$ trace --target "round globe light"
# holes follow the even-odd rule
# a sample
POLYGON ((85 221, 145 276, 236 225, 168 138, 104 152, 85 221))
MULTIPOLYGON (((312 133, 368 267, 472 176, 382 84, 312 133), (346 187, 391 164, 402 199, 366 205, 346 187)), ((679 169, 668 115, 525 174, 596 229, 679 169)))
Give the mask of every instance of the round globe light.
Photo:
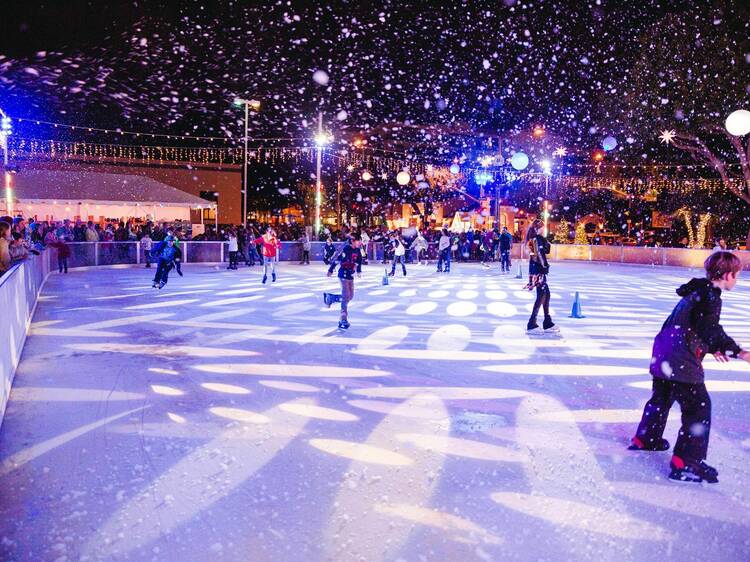
POLYGON ((725 123, 726 130, 731 134, 735 136, 743 136, 750 133, 750 111, 746 110, 736 110, 729 115, 726 120, 725 123))
POLYGON ((604 138, 602 142, 602 148, 606 151, 610 151, 615 149, 618 145, 617 140, 611 135, 604 138))
POLYGON ((406 171, 402 171, 397 174, 396 179, 398 184, 401 185, 407 185, 409 182, 411 178, 410 173, 406 171))
POLYGON ((460 168, 458 164, 452 164, 449 169, 452 174, 457 175, 459 174, 460 170, 460 168))
POLYGON ((368 181, 372 179, 373 176, 372 175, 369 171, 365 170, 362 174, 362 176, 361 176, 364 181, 368 181))
POLYGON ((528 166, 529 162, 529 158, 525 153, 521 152, 516 152, 511 158, 511 164, 514 169, 519 171, 524 170, 528 166))

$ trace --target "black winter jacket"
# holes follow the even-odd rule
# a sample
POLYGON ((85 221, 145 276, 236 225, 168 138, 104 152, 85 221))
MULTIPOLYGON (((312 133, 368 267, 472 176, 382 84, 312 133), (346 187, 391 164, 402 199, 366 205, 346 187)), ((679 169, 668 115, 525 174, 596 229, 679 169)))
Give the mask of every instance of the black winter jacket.
POLYGON ((508 232, 504 232, 500 235, 499 239, 500 251, 510 251, 512 247, 512 235, 508 232))
POLYGON ((705 381, 702 361, 706 354, 720 352, 736 357, 743 350, 724 331, 719 322, 722 304, 721 290, 713 286, 709 280, 704 278, 695 278, 675 291, 682 298, 668 317, 654 341, 650 371, 651 375, 656 378, 691 384, 701 384, 705 381))
POLYGON ((529 274, 534 275, 549 274, 549 264, 547 257, 551 249, 549 242, 542 235, 538 235, 527 242, 527 248, 529 252, 529 274))

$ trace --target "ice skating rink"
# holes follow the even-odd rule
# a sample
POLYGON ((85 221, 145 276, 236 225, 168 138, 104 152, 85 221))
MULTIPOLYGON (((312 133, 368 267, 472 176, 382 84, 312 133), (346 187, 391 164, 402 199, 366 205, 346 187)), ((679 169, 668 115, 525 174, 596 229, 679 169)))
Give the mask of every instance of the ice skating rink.
MULTIPOLYGON (((320 263, 304 266, 280 264, 278 283, 261 286, 259 267, 233 271, 190 264, 160 292, 150 287, 154 269, 94 269, 50 276, 36 312, 0 434, 0 559, 11 561, 282 561, 693 560, 750 560, 750 366, 737 360, 727 365, 705 362, 715 412, 708 461, 720 470, 718 485, 677 484, 667 480, 669 453, 636 453, 625 450, 648 395, 650 342, 677 299, 673 290, 699 270, 553 262, 550 278, 553 314, 562 336, 528 337, 523 331, 534 295, 520 289, 525 282, 478 266, 457 264, 449 275, 438 275, 432 266, 409 266, 409 276, 382 286, 382 265, 370 265, 356 285, 348 332, 337 331, 338 311, 322 306, 322 291, 339 286, 320 263), (575 290, 581 292, 584 319, 568 319, 575 290)), ((724 294, 723 326, 742 344, 750 346, 750 276, 746 271, 735 292, 724 294)), ((666 437, 674 443, 680 411, 674 409, 666 437)))

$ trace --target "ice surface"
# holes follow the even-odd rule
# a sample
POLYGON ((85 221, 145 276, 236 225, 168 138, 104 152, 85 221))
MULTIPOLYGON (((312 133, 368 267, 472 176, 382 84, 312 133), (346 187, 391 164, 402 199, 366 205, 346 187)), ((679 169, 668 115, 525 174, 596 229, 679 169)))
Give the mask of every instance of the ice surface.
MULTIPOLYGON (((651 340, 677 298, 673 288, 698 272, 681 269, 556 262, 550 277, 553 310, 563 336, 530 338, 523 333, 531 302, 521 280, 473 265, 458 264, 448 276, 415 265, 383 287, 381 266, 370 265, 356 285, 348 332, 337 331, 338 310, 323 307, 321 292, 338 287, 320 264, 300 266, 281 263, 278 283, 261 286, 259 268, 228 271, 190 264, 161 291, 149 288, 153 269, 101 269, 51 276, 37 309, 0 435, 0 558, 4 560, 425 560, 748 560, 750 527, 750 369, 743 363, 720 364, 707 359, 714 414, 709 460, 721 472, 718 486, 674 484, 666 479, 669 453, 635 453, 625 450, 646 399, 651 340), (584 319, 568 319, 575 291, 581 294, 584 319)), ((724 293, 724 327, 743 344, 750 345, 750 282, 743 278, 734 293, 724 293)), ((674 442, 679 414, 674 410, 666 436, 674 442)))

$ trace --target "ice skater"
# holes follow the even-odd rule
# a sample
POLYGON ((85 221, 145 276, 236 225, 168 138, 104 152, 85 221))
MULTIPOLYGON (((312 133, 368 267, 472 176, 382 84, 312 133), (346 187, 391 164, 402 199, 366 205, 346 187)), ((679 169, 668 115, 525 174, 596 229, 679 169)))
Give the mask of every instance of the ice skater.
POLYGON ((169 272, 174 266, 177 249, 175 245, 175 237, 169 234, 166 238, 154 247, 153 254, 158 261, 155 276, 151 287, 161 289, 167 284, 168 280, 169 272))
POLYGON ((309 236, 305 233, 302 237, 300 237, 298 241, 302 244, 302 260, 299 265, 307 264, 308 265, 310 264, 309 257, 311 248, 311 244, 309 236))
POLYGON ((361 243, 360 250, 362 254, 363 260, 363 265, 368 265, 368 256, 367 254, 369 246, 370 238, 366 230, 364 228, 360 230, 360 237, 361 243))
POLYGON ((499 244, 501 263, 501 273, 510 272, 511 262, 511 252, 513 239, 511 234, 509 232, 507 226, 504 226, 499 238, 499 244))
POLYGON ((629 448, 633 450, 654 451, 667 451, 671 445, 663 436, 670 408, 676 400, 681 407, 682 423, 670 463, 669 479, 686 482, 718 482, 718 471, 706 463, 711 421, 711 401, 704 382, 703 358, 710 352, 720 362, 727 362, 729 356, 750 362, 750 352, 744 350, 725 333, 719 322, 722 304, 721 292, 733 290, 742 267, 740 259, 730 252, 718 251, 708 257, 704 264, 706 278, 695 278, 678 288, 676 292, 681 298, 654 340, 650 369, 653 381, 651 398, 645 406, 642 418, 629 448))
POLYGON ((550 333, 559 333, 559 328, 553 322, 549 311, 550 291, 547 282, 547 275, 549 271, 549 265, 547 257, 550 251, 550 244, 540 233, 544 222, 540 219, 536 219, 528 229, 526 237, 526 242, 529 253, 529 281, 525 288, 530 291, 536 288, 536 297, 527 326, 527 333, 531 334, 550 333), (545 317, 541 329, 537 323, 537 317, 541 308, 545 317))
MULTIPOLYGON (((428 247, 428 244, 421 231, 417 230, 417 235, 411 245, 409 249, 411 250, 415 250, 416 256, 417 265, 422 265, 423 253, 426 254, 428 247)), ((428 264, 426 255, 425 254, 424 258, 425 264, 428 264)))
POLYGON ((395 274, 397 264, 400 263, 402 268, 403 275, 406 276, 407 272, 405 262, 405 256, 406 248, 399 232, 392 234, 390 243, 393 249, 392 258, 392 267, 389 276, 394 276, 395 274))
POLYGON ((450 237, 446 228, 443 228, 438 244, 438 253, 437 272, 442 272, 449 273, 450 271, 452 246, 450 237), (443 264, 445 265, 443 270, 443 264))
POLYGON ((153 247, 153 241, 148 231, 143 236, 140 241, 140 245, 143 252, 146 264, 145 267, 150 269, 151 265, 151 254, 153 247))
POLYGON ((174 239, 175 255, 173 262, 173 266, 180 277, 183 277, 184 275, 181 268, 182 257, 183 257, 181 249, 179 237, 177 234, 177 232, 170 228, 167 232, 167 236, 171 236, 174 239))
POLYGON ((228 243, 229 263, 226 269, 233 270, 238 270, 238 261, 239 245, 238 238, 237 234, 233 228, 230 228, 228 235, 228 243))
POLYGON ((332 262, 335 252, 336 254, 336 249, 331 238, 328 236, 324 245, 324 256, 323 260, 326 265, 330 265, 332 262))
POLYGON ((327 273, 328 277, 332 276, 334 270, 337 264, 339 265, 338 275, 341 286, 341 294, 324 293, 324 304, 329 307, 336 302, 341 302, 340 320, 338 324, 338 329, 347 329, 351 326, 348 321, 348 303, 354 298, 354 276, 355 270, 358 277, 361 277, 362 256, 360 251, 361 239, 356 234, 348 238, 346 243, 336 257, 332 260, 327 273))
POLYGON ((56 248, 59 274, 60 273, 68 274, 68 260, 71 256, 71 252, 70 248, 67 244, 65 237, 61 237, 49 245, 56 248))
POLYGON ((493 258, 493 234, 491 230, 482 233, 480 240, 481 258, 481 262, 482 266, 486 268, 490 268, 489 262, 491 262, 493 258))
POLYGON ((276 282, 276 259, 278 250, 281 248, 281 243, 277 238, 273 229, 270 226, 266 228, 265 234, 254 241, 254 243, 262 245, 263 263, 263 273, 262 282, 264 285, 267 281, 268 266, 271 267, 272 282, 276 282))

